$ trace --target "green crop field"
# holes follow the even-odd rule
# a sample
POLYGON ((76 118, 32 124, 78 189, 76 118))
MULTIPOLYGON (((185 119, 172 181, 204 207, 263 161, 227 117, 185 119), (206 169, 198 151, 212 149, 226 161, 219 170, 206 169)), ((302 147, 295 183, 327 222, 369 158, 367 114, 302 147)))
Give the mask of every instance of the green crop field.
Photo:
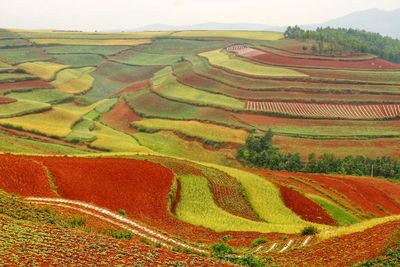
POLYGON ((55 89, 45 89, 41 90, 36 90, 24 92, 21 92, 11 93, 7 95, 9 97, 20 100, 27 100, 41 102, 52 104, 55 104, 69 100, 71 97, 71 95, 66 93, 61 92, 55 89))
POLYGON ((285 68, 263 65, 247 61, 225 52, 219 49, 203 53, 199 55, 207 58, 210 64, 217 67, 220 67, 226 70, 231 71, 238 74, 247 75, 257 77, 307 77, 307 75, 296 71, 285 68))
POLYGON ((25 100, 21 100, 16 102, 5 104, 1 104, 0 107, 0 118, 8 118, 20 116, 31 113, 38 113, 49 109, 52 107, 48 104, 31 101, 25 100))
POLYGON ((160 54, 148 53, 139 52, 132 50, 125 50, 116 56, 111 58, 113 59, 112 60, 123 63, 134 65, 141 65, 145 66, 152 65, 171 65, 181 59, 181 56, 177 55, 160 54))
POLYGON ((154 91, 163 96, 170 99, 180 101, 187 103, 196 104, 202 106, 210 106, 219 107, 232 110, 244 110, 244 102, 233 98, 221 95, 209 93, 186 86, 177 82, 175 77, 171 74, 171 68, 167 67, 167 68, 157 73, 152 80, 153 90, 154 91))
POLYGON ((136 122, 134 122, 133 125, 138 128, 142 128, 152 130, 171 130, 177 133, 183 134, 187 136, 192 137, 199 138, 206 141, 221 142, 244 143, 247 136, 247 132, 243 130, 235 129, 230 129, 230 128, 217 125, 204 123, 196 121, 178 121, 174 120, 152 119, 146 119, 136 122))
POLYGON ((31 74, 41 78, 42 79, 48 81, 54 80, 57 73, 58 72, 68 67, 64 65, 50 62, 31 62, 27 63, 23 63, 18 66, 31 74))
POLYGON ((237 127, 245 127, 245 124, 241 123, 237 120, 228 112, 224 110, 208 107, 199 107, 184 103, 169 100, 153 93, 146 89, 144 90, 130 94, 126 98, 129 105, 138 113, 145 117, 182 120, 195 120, 215 122, 223 125, 237 127))
POLYGON ((45 51, 39 48, 33 47, 26 47, 24 48, 12 48, 2 49, 2 50, 0 54, 0 60, 4 61, 10 64, 16 64, 26 62, 49 60, 52 58, 45 51))
POLYGON ((29 132, 33 132, 41 134, 48 136, 61 137, 65 137, 71 132, 71 128, 74 124, 80 120, 80 116, 76 114, 60 109, 56 108, 52 108, 51 110, 45 112, 27 115, 19 117, 10 118, 4 119, 0 119, 0 125, 7 126, 14 128, 21 129, 29 132))
POLYGON ((138 141, 142 145, 149 148, 154 151, 165 155, 198 161, 230 166, 238 166, 235 156, 237 152, 233 149, 224 148, 218 149, 205 149, 203 144, 196 141, 189 141, 181 138, 171 132, 160 131, 156 133, 149 133, 139 132, 134 134, 134 136, 138 141))
POLYGON ((100 46, 94 45, 96 46, 84 45, 81 46, 77 45, 60 45, 58 46, 57 45, 53 46, 43 47, 44 50, 49 54, 53 56, 62 55, 68 55, 75 56, 75 54, 91 54, 107 56, 115 54, 123 50, 130 48, 130 46, 100 46))
POLYGON ((54 57, 56 62, 76 68, 93 66, 94 67, 99 65, 105 60, 102 56, 94 54, 53 54, 52 56, 54 57))
POLYGON ((44 44, 49 45, 47 44, 76 45, 90 45, 113 46, 132 46, 146 44, 152 43, 150 39, 95 39, 97 40, 91 39, 83 39, 73 38, 75 39, 69 38, 65 39, 59 38, 44 38, 36 39, 34 38, 29 40, 36 44, 44 44))
POLYGON ((56 78, 52 83, 56 88, 63 92, 73 94, 81 94, 86 92, 91 89, 94 79, 90 74, 96 69, 93 67, 84 67, 86 68, 72 69, 64 69, 57 73, 56 78))
POLYGON ((349 225, 354 224, 360 222, 360 220, 349 213, 342 208, 341 208, 329 201, 321 197, 314 195, 307 195, 307 196, 326 210, 338 224, 339 225, 349 225))
POLYGON ((0 73, 0 83, 11 82, 23 81, 28 80, 34 79, 34 77, 33 76, 29 74, 19 73, 11 73, 5 72, 7 73, 0 73))

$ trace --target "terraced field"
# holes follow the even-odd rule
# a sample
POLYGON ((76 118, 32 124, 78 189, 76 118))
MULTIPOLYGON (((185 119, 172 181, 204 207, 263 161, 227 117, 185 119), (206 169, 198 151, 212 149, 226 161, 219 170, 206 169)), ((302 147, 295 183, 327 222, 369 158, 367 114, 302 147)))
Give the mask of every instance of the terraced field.
MULTIPOLYGON (((6 198, 0 190, 0 220, 5 229, 0 235, 0 260, 12 264, 65 265, 69 257, 75 265, 106 264, 128 265, 139 259, 138 266, 230 266, 225 262, 211 259, 215 243, 227 243, 235 249, 226 259, 263 259, 269 263, 282 265, 339 266, 356 263, 381 255, 385 248, 394 246, 390 236, 396 239, 400 209, 400 189, 398 183, 378 178, 312 174, 251 169, 238 159, 238 150, 250 135, 262 135, 270 129, 274 132, 273 143, 284 152, 301 154, 301 161, 307 161, 309 153, 331 153, 338 157, 357 156, 400 158, 400 65, 366 54, 321 55, 304 52, 301 46, 314 44, 284 39, 282 33, 235 31, 202 31, 93 33, 61 31, 0 30, 0 189, 23 196, 18 203, 32 202, 52 217, 54 210, 81 216, 90 225, 112 226, 116 228, 86 233, 55 224, 44 225, 12 215, 12 207, 3 205, 6 198), (307 227, 315 227, 317 234, 304 236, 300 233, 307 227), (23 238, 32 236, 43 242, 22 243, 23 238), (85 255, 75 249, 69 249, 78 241, 85 255), (55 249, 54 237, 59 237, 60 243, 55 249), (130 241, 116 240, 122 236, 130 241), (11 245, 11 233, 16 241, 11 245), (48 251, 40 256, 36 251, 48 251), (353 249, 361 252, 355 257, 353 249), (54 254, 55 260, 47 260, 54 254)), ((14 213, 32 210, 25 206, 14 213)), ((260 161, 271 160, 265 153, 260 161)))

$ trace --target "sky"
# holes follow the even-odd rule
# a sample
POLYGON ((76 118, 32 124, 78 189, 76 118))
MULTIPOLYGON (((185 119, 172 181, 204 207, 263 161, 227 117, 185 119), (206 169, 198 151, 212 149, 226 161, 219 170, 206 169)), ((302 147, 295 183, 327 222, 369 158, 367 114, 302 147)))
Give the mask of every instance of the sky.
POLYGON ((90 31, 99 30, 124 30, 135 29, 150 24, 188 25, 209 22, 234 23, 252 23, 274 25, 298 25, 318 23, 357 11, 372 8, 378 8, 386 10, 400 9, 400 0, 244 0, 113 0, 1 0, 0 5, 0 28, 45 29, 80 30, 90 31))

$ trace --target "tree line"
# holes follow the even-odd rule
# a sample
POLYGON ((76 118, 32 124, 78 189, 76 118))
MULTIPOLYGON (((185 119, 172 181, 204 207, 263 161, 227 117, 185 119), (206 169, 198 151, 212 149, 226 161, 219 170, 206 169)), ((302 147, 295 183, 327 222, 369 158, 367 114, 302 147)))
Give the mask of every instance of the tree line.
POLYGON ((365 176, 383 177, 395 179, 400 179, 400 161, 389 157, 370 158, 359 155, 355 156, 347 156, 343 158, 338 157, 332 154, 324 154, 318 157, 313 153, 309 154, 307 161, 303 161, 301 157, 298 153, 283 153, 279 148, 272 145, 273 134, 271 130, 263 135, 251 135, 247 138, 245 143, 238 151, 237 158, 242 162, 251 167, 261 168, 275 170, 281 170, 297 172, 335 174, 365 176))
MULTIPOLYGON (((363 53, 367 53, 376 55, 382 58, 396 63, 400 63, 400 40, 383 36, 378 33, 373 33, 362 30, 340 28, 336 29, 328 27, 324 28, 317 28, 315 31, 311 30, 303 30, 298 26, 290 27, 285 31, 284 36, 289 39, 310 40, 317 42, 311 47, 312 53, 327 54, 343 54, 344 52, 363 53)), ((307 45, 302 48, 307 51, 307 45)))

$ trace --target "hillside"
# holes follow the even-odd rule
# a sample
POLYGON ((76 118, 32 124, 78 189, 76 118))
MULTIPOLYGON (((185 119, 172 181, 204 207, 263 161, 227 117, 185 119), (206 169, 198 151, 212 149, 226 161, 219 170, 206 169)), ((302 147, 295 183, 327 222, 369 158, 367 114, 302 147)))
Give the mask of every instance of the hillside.
POLYGON ((3 244, 13 243, 10 237, 22 229, 14 246, 0 245, 0 258, 9 264, 86 265, 98 262, 152 266, 217 266, 235 264, 247 266, 289 265, 303 263, 312 266, 346 266, 374 259, 397 248, 400 217, 400 187, 396 180, 400 153, 400 65, 371 54, 344 51, 340 54, 317 54, 310 49, 316 42, 284 38, 283 33, 256 31, 210 31, 96 32, 0 30, 0 189, 5 191, 0 199, 0 219, 7 231, 0 235, 3 244), (343 164, 351 164, 329 174, 313 174, 254 168, 273 165, 268 161, 272 151, 284 154, 277 166, 295 160, 310 164, 310 154, 322 165, 325 159, 337 158, 343 164), (245 151, 246 161, 237 152, 267 134, 273 132, 270 142, 256 141, 257 159, 245 151), (32 219, 31 213, 39 210, 45 219, 32 219), (382 174, 387 177, 365 177, 371 168, 374 176, 382 174), (54 240, 55 236, 64 237, 58 245, 54 240), (23 241, 24 236, 33 236, 33 241, 23 241), (57 256, 52 263, 47 257, 53 254, 57 256), (344 176, 346 170, 358 176, 344 176), (22 206, 13 214, 15 203, 22 206), (88 258, 82 252, 93 251, 88 258), (332 256, 339 249, 340 255, 332 256))

